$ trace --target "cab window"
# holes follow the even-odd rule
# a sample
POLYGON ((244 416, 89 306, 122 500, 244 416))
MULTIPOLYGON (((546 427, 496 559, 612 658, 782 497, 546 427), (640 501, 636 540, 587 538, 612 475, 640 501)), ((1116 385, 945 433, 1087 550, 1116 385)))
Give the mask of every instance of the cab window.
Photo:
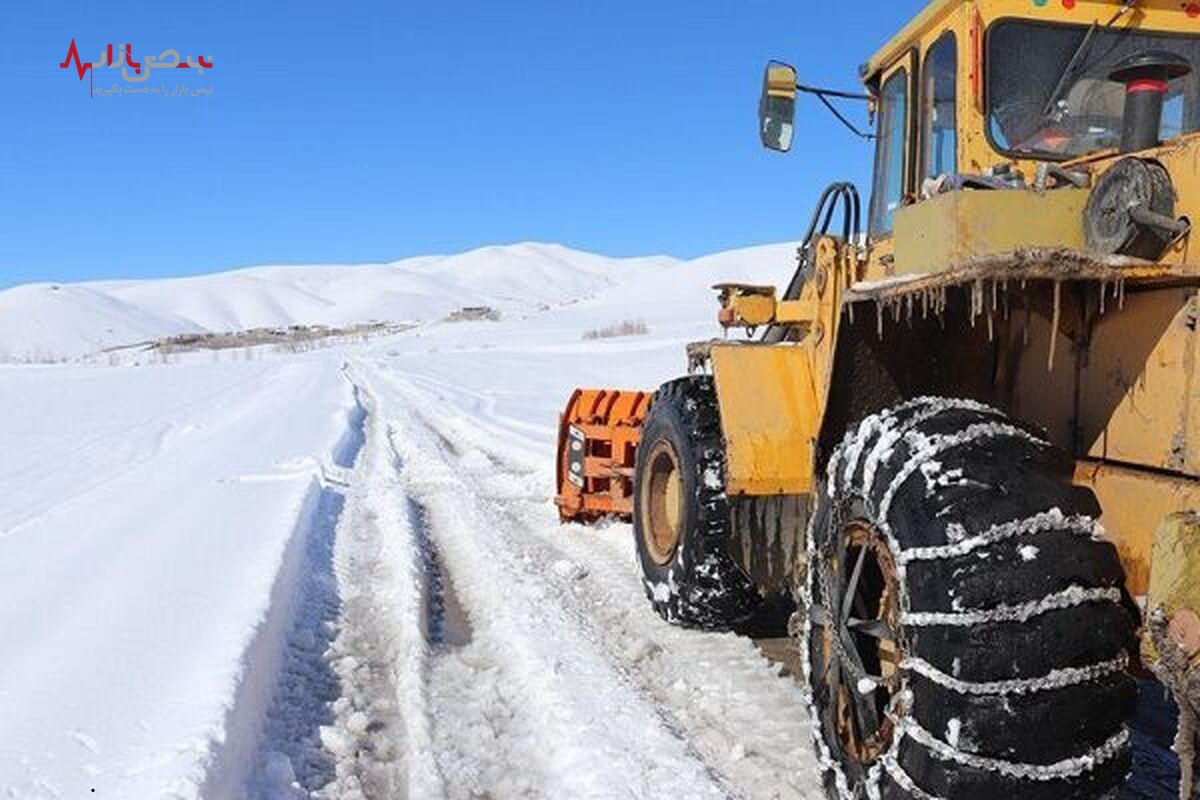
POLYGON ((884 83, 879 98, 875 166, 869 224, 871 235, 875 237, 887 236, 892 232, 894 214, 904 198, 906 134, 908 127, 908 71, 902 67, 890 75, 884 83))
POLYGON ((957 172, 956 155, 957 148, 956 125, 956 82, 957 64, 956 41, 953 33, 946 33, 927 52, 923 67, 921 97, 922 143, 921 180, 957 172))
MULTIPOLYGON (((996 22, 988 32, 987 107, 989 137, 997 150, 1012 157, 1054 160, 1073 159, 1121 145, 1126 88, 1108 79, 1116 66, 1133 55, 1162 50, 1200 66, 1200 36, 1173 31, 1156 32, 1121 26, 1094 30, 1086 25, 1061 25, 1044 22, 1012 19, 996 22)), ((1170 80, 1161 133, 1163 140, 1200 130, 1200 75, 1193 73, 1170 80)))

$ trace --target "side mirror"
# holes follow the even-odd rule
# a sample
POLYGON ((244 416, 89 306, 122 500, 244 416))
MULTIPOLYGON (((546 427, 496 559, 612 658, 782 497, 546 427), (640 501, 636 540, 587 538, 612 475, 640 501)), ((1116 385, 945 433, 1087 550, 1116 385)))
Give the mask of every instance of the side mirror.
POLYGON ((788 152, 793 142, 795 103, 797 90, 796 69, 790 65, 775 61, 769 61, 765 70, 759 108, 760 137, 764 147, 780 152, 788 152))

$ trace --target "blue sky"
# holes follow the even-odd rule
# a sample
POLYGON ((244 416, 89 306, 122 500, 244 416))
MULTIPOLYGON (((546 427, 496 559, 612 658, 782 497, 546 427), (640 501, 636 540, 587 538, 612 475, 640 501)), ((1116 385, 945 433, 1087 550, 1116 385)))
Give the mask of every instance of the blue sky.
MULTIPOLYGON (((167 3, 9 4, 5 11, 6 43, 0 51, 0 94, 6 110, 0 132, 0 287, 29 281, 179 275, 260 263, 380 261, 522 240, 552 241, 612 255, 667 253, 684 257, 799 236, 819 189, 834 179, 853 179, 865 191, 871 153, 811 99, 800 104, 797 148, 789 157, 765 153, 756 142, 755 110, 762 65, 770 56, 794 62, 804 81, 854 89, 858 64, 924 4, 919 0, 832 2, 825 0, 613 0, 320 1, 167 3), (135 59, 169 49, 213 58, 214 69, 151 81, 213 88, 208 97, 89 96, 88 79, 58 67, 74 37, 84 61, 95 59, 108 43, 132 43, 135 59)), ((127 86, 114 70, 100 70, 94 87, 127 86)))

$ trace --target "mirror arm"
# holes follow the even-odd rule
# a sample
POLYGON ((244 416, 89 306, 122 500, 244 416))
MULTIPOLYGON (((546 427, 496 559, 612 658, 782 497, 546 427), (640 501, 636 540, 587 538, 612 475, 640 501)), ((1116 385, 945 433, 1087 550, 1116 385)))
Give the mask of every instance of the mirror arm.
POLYGON ((825 96, 853 100, 869 101, 873 99, 871 95, 859 93, 852 93, 809 86, 797 83, 796 86, 797 91, 820 96, 825 96))
POLYGON ((797 83, 796 87, 797 91, 815 95, 840 122, 857 137, 866 140, 872 140, 876 138, 874 134, 862 131, 832 104, 829 97, 870 102, 874 99, 868 94, 853 93, 831 90, 808 86, 797 83))

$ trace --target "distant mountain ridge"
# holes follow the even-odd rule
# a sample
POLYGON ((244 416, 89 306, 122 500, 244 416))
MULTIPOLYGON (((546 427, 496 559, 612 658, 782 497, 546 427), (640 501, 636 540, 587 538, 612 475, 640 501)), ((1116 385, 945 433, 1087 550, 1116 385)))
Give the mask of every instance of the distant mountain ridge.
POLYGON ((509 314, 580 301, 614 289, 676 293, 686 273, 688 287, 706 292, 708 279, 738 278, 737 271, 748 268, 747 276, 758 276, 768 264, 776 276, 784 270, 780 262, 791 245, 774 245, 731 251, 687 262, 670 257, 611 258, 553 244, 525 243, 481 248, 454 255, 417 257, 384 264, 358 265, 262 266, 184 278, 27 284, 0 291, 0 362, 41 362, 77 358, 109 348, 184 333, 219 332, 296 325, 344 326, 376 321, 399 322, 436 320, 463 306, 489 305, 509 314))

